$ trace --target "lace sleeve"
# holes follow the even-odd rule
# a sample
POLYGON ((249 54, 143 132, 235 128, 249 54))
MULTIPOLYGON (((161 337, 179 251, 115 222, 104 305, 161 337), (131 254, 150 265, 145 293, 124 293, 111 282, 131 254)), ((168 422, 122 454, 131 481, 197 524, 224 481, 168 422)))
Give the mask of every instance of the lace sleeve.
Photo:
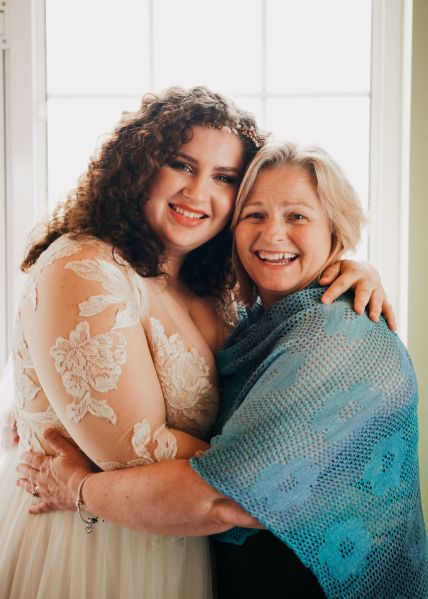
POLYGON ((87 244, 71 254, 62 251, 57 259, 45 260, 45 266, 33 280, 32 292, 22 306, 21 316, 34 367, 43 390, 52 406, 71 436, 88 456, 101 467, 107 468, 153 462, 191 455, 200 448, 199 440, 166 427, 165 403, 142 323, 147 313, 148 301, 144 283, 127 265, 115 263, 95 245, 87 244))

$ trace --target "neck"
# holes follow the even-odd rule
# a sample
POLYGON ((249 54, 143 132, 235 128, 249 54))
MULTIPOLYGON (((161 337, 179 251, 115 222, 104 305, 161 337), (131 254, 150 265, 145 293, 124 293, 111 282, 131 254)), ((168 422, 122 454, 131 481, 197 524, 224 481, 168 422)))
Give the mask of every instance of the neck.
POLYGON ((181 285, 180 278, 180 271, 184 261, 185 256, 167 255, 165 262, 162 266, 162 270, 169 275, 170 283, 172 287, 176 287, 181 285))

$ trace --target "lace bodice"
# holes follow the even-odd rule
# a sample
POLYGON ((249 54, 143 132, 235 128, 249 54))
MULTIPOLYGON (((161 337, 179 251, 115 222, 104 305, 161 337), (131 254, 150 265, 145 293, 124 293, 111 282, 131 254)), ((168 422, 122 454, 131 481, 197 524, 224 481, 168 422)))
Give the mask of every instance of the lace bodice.
POLYGON ((20 307, 13 350, 18 431, 23 448, 43 451, 42 433, 45 428, 55 426, 73 437, 86 453, 103 468, 120 467, 180 457, 180 443, 188 443, 187 437, 180 437, 180 431, 206 439, 216 416, 218 400, 214 359, 206 344, 193 323, 183 318, 167 292, 138 275, 127 263, 113 255, 109 245, 92 238, 73 240, 63 235, 44 252, 30 272, 20 307))

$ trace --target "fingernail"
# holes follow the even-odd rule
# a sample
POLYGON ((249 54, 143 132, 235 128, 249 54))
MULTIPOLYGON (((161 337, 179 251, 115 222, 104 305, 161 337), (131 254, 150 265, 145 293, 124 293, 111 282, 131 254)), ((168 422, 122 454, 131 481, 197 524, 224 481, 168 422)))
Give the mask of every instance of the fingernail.
POLYGON ((322 302, 323 300, 323 303, 327 304, 331 303, 331 298, 328 296, 324 296, 322 302))

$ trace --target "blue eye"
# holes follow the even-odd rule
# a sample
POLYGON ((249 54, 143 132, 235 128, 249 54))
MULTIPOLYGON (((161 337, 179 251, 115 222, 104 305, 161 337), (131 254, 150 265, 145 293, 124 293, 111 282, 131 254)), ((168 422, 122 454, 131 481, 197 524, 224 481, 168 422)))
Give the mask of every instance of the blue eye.
POLYGON ((192 172, 192 171, 191 167, 187 164, 183 162, 177 160, 173 160, 168 163, 168 165, 172 168, 176 170, 187 172, 192 172))

